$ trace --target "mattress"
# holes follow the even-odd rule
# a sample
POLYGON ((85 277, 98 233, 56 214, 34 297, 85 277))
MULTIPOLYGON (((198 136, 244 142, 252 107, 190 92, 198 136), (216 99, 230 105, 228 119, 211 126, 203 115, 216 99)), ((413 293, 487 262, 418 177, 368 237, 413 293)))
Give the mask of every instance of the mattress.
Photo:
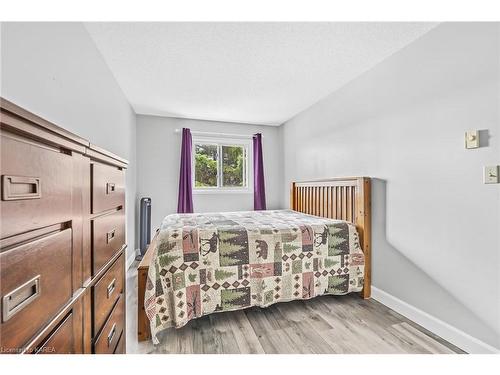
POLYGON ((326 294, 340 295, 362 290, 365 264, 356 229, 352 223, 308 215, 290 210, 259 211, 189 214, 175 214, 165 217, 149 248, 153 253, 146 285, 144 307, 150 323, 153 342, 158 344, 157 333, 171 327, 182 327, 192 319, 215 312, 238 310, 254 306, 265 307, 275 303, 299 299, 307 299, 326 294))

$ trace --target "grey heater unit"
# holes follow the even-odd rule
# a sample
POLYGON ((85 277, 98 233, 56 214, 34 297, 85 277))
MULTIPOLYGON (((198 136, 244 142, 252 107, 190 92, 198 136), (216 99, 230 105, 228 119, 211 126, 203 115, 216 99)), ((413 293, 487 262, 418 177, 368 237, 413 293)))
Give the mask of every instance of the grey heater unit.
POLYGON ((145 253, 151 241, 151 198, 142 198, 140 202, 140 255, 136 256, 138 260, 141 260, 145 253))

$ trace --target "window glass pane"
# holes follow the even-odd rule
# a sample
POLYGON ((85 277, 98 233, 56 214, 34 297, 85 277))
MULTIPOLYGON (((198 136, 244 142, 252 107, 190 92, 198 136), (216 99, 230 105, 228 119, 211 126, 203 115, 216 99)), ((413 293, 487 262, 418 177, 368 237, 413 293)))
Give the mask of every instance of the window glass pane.
POLYGON ((195 144, 195 187, 217 187, 217 145, 195 144))
POLYGON ((222 150, 223 186, 228 187, 244 187, 246 184, 244 178, 244 156, 245 158, 243 146, 222 146, 222 150))

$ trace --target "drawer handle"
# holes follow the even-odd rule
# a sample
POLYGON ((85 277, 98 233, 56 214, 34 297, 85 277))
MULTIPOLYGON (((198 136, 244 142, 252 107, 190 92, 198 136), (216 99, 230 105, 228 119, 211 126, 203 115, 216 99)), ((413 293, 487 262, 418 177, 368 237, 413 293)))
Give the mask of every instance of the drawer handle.
POLYGON ((12 200, 41 199, 41 178, 37 177, 2 175, 2 200, 7 201, 12 200))
POLYGON ((114 338, 116 330, 116 323, 114 323, 107 337, 107 342, 109 348, 114 338))
POLYGON ((112 230, 108 232, 107 231, 106 237, 107 243, 110 243, 115 237, 115 235, 116 229, 114 229, 112 230))
POLYGON ((35 300, 41 293, 40 275, 37 276, 23 284, 18 287, 7 294, 2 298, 3 311, 2 312, 2 321, 6 322, 25 307, 35 300))
POLYGON ((107 183, 106 186, 106 194, 111 194, 115 192, 116 190, 116 188, 115 183, 107 183))
POLYGON ((115 289, 116 279, 115 277, 108 286, 107 289, 107 298, 109 299, 113 293, 115 289))

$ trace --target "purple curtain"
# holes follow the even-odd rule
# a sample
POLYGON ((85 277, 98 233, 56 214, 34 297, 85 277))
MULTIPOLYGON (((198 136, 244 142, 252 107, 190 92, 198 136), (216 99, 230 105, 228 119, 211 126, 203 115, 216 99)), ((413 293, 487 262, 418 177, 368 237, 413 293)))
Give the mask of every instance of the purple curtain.
POLYGON ((253 135, 253 158, 254 180, 254 210, 266 210, 265 188, 264 177, 263 159, 262 152, 262 135, 259 133, 253 135))
POLYGON ((182 128, 182 139, 181 154, 180 171, 177 213, 193 213, 192 184, 191 166, 192 152, 192 139, 190 131, 188 128, 182 128))

